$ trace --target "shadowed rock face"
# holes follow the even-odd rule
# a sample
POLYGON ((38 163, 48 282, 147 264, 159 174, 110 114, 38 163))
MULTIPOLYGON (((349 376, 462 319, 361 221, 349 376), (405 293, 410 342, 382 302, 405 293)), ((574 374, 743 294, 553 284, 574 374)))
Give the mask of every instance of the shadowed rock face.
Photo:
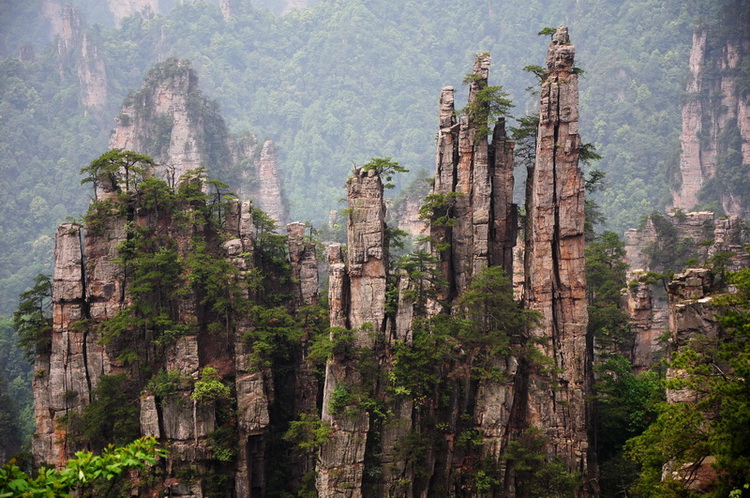
POLYGON ((553 359, 558 373, 541 373, 535 365, 529 365, 528 404, 525 410, 527 423, 540 429, 548 438, 547 451, 566 460, 569 470, 582 473, 585 481, 596 472, 592 456, 593 446, 589 434, 593 427, 590 401, 592 378, 592 345, 587 333, 587 312, 584 251, 584 182, 578 164, 580 141, 578 133, 578 79, 574 69, 575 47, 570 43, 567 28, 559 28, 553 36, 547 56, 547 75, 541 90, 540 119, 535 166, 529 172, 526 203, 527 213, 525 260, 525 304, 530 309, 539 311, 543 317, 540 325, 528 332, 540 342, 538 346, 545 355, 553 359))

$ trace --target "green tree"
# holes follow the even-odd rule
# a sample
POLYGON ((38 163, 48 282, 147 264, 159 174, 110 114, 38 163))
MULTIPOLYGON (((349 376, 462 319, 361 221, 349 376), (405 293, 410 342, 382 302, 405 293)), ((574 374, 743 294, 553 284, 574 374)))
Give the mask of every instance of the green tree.
POLYGON ((409 170, 389 157, 385 158, 373 158, 362 166, 362 170, 366 172, 373 171, 381 177, 384 181, 383 185, 385 189, 390 189, 394 188, 393 177, 396 173, 407 173, 409 170))
POLYGON ((508 117, 511 109, 513 105, 508 93, 504 91, 502 86, 493 86, 487 85, 486 81, 478 75, 473 73, 469 73, 464 78, 463 83, 477 86, 473 100, 468 102, 463 112, 468 115, 470 120, 476 127, 476 135, 475 140, 486 138, 490 131, 490 126, 496 119, 508 117))
POLYGON ((88 166, 81 169, 80 173, 86 175, 81 182, 82 184, 91 182, 94 186, 95 198, 97 189, 101 186, 119 191, 124 187, 124 192, 129 192, 141 182, 146 175, 150 174, 155 166, 154 160, 147 156, 130 151, 124 151, 120 149, 112 149, 93 161, 88 166))
POLYGON ((52 328, 52 315, 51 311, 52 285, 51 276, 40 274, 34 280, 34 284, 31 289, 25 291, 20 295, 18 308, 13 315, 13 323, 19 338, 19 345, 25 352, 29 359, 33 358, 37 353, 45 351, 48 347, 52 328))
POLYGON ((92 402, 86 405, 78 420, 76 416, 71 416, 68 422, 75 433, 80 433, 83 441, 96 449, 103 449, 107 444, 122 445, 137 438, 140 432, 138 417, 137 391, 134 382, 128 379, 125 373, 110 375, 104 375, 99 378, 98 384, 92 392, 92 402))
POLYGON ((750 436, 747 431, 750 421, 750 269, 744 269, 728 275, 728 282, 736 289, 735 293, 715 297, 711 303, 717 307, 717 318, 722 330, 718 338, 696 333, 672 358, 669 366, 685 373, 669 381, 668 387, 674 389, 689 389, 697 394, 697 401, 693 403, 664 404, 660 407, 657 420, 641 435, 629 440, 627 448, 631 457, 643 466, 638 487, 648 493, 666 492, 685 493, 690 480, 690 473, 708 456, 714 456, 717 479, 707 496, 728 496, 733 490, 741 490, 750 477, 750 436), (666 464, 677 473, 675 477, 670 474, 662 481, 662 470, 666 464))
POLYGON ((589 332, 593 334, 599 347, 608 347, 613 344, 618 345, 628 341, 631 335, 627 313, 620 306, 622 288, 626 288, 626 276, 627 264, 623 261, 625 254, 624 244, 614 232, 605 231, 593 241, 589 243, 585 250, 588 307, 589 315, 589 332))

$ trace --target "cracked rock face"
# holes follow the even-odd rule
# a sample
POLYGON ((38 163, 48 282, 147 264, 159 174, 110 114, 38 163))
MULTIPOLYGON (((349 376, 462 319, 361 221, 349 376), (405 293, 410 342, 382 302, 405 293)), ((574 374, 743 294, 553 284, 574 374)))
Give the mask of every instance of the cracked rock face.
MULTIPOLYGON (((385 331, 385 314, 387 255, 385 213, 383 198, 383 185, 377 172, 357 169, 347 182, 348 197, 350 210, 347 231, 348 246, 347 265, 343 265, 340 245, 329 246, 328 258, 330 265, 329 295, 331 312, 330 321, 332 327, 346 327, 353 331, 353 348, 373 349, 376 337, 385 331)), ((318 460, 316 486, 320 497, 342 496, 353 497, 361 496, 366 444, 370 427, 369 413, 350 401, 344 406, 338 406, 336 400, 353 388, 371 383, 374 379, 364 379, 355 360, 344 355, 335 355, 327 362, 323 398, 322 420, 333 427, 331 439, 322 446, 318 460)))
POLYGON ((540 121, 535 164, 529 173, 525 259, 525 306, 542 314, 541 324, 529 332, 542 343, 538 346, 545 355, 553 359, 558 373, 543 373, 530 366, 528 405, 526 411, 528 423, 541 429, 548 438, 547 449, 567 462, 569 470, 583 473, 584 477, 595 474, 592 457, 593 446, 589 436, 592 425, 590 400, 592 379, 592 345, 587 333, 587 312, 584 252, 584 181, 578 165, 580 145, 578 130, 578 79, 574 67, 575 48, 570 42, 566 28, 558 28, 552 38, 547 57, 548 72, 541 89, 540 121))

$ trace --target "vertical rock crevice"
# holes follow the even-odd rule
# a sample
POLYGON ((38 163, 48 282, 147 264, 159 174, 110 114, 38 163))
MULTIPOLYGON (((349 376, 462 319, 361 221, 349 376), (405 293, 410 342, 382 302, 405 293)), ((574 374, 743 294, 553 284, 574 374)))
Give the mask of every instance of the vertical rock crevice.
POLYGON ((584 250, 584 181, 578 165, 580 142, 578 134, 578 99, 577 76, 574 66, 575 49, 569 40, 567 28, 558 28, 553 37, 547 57, 548 71, 541 90, 540 122, 538 134, 536 160, 527 185, 527 217, 525 259, 525 306, 542 314, 541 323, 529 331, 530 337, 543 354, 554 361, 552 371, 545 371, 541 365, 529 364, 528 404, 525 417, 528 424, 542 430, 547 439, 547 450, 564 461, 570 471, 580 472, 586 482, 596 473, 591 436, 592 420, 591 394, 592 380, 592 354, 591 341, 587 334, 587 313, 584 250))
POLYGON ((362 406, 362 401, 374 393, 375 379, 363 376, 357 357, 361 352, 374 353, 384 339, 386 323, 385 303, 386 299, 387 250, 383 186, 377 171, 358 168, 346 182, 350 209, 347 228, 348 249, 346 267, 341 261, 340 246, 329 247, 330 277, 329 284, 331 299, 331 327, 347 327, 353 336, 345 351, 336 352, 336 344, 341 342, 340 329, 332 328, 331 339, 334 343, 334 356, 327 362, 323 395, 322 420, 332 426, 333 431, 330 440, 323 444, 319 455, 316 485, 320 497, 362 497, 366 448, 373 443, 369 436, 371 425, 370 415, 362 406))

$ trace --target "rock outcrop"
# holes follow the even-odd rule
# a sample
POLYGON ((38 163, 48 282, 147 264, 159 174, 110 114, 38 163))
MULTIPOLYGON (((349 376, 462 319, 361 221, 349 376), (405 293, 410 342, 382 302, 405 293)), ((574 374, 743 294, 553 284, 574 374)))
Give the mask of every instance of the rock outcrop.
MULTIPOLYGON (((488 143, 486 123, 476 122, 476 117, 469 114, 456 119, 453 87, 444 87, 441 92, 435 182, 431 193, 436 207, 431 209, 429 235, 432 241, 433 255, 438 259, 442 275, 446 282, 445 287, 438 297, 443 300, 451 299, 466 290, 472 274, 490 265, 503 267, 508 275, 512 274, 513 259, 512 251, 516 241, 516 208, 512 201, 513 185, 513 142, 506 137, 504 120, 500 119, 495 126, 492 143, 488 143)), ((469 91, 468 106, 477 106, 478 93, 486 88, 490 64, 490 54, 477 55, 469 91)))
POLYGON ((99 45, 92 36, 84 22, 78 9, 52 1, 46 1, 43 6, 43 12, 50 21, 53 35, 56 41, 56 46, 59 63, 58 70, 61 80, 72 74, 78 80, 80 101, 88 110, 95 113, 99 118, 99 113, 103 110, 108 98, 108 76, 99 45))
POLYGON ((665 343, 660 340, 668 329, 669 306, 667 296, 663 290, 648 283, 648 272, 663 272, 669 268, 664 267, 666 259, 677 265, 692 261, 709 263, 714 260, 732 272, 750 265, 750 257, 743 247, 744 238, 742 221, 734 217, 724 217, 716 218, 714 213, 708 211, 684 213, 678 210, 673 210, 665 215, 651 215, 642 227, 629 229, 625 234, 625 261, 630 267, 628 274, 629 288, 624 293, 624 308, 630 317, 633 340, 622 352, 628 356, 637 372, 650 368, 654 359, 665 354, 665 343))
POLYGON ((592 342, 586 331, 588 321, 584 256, 584 181, 578 164, 581 141, 578 132, 578 79, 574 66, 575 50, 569 39, 567 28, 559 28, 553 36, 547 58, 547 72, 541 88, 540 120, 535 164, 529 172, 526 206, 527 217, 525 259, 525 306, 542 314, 541 324, 528 332, 543 354, 553 360, 554 373, 541 372, 540 366, 529 365, 528 405, 525 410, 525 422, 542 430, 548 438, 547 450, 564 460, 570 470, 581 473, 587 483, 596 473, 591 435, 592 423, 591 391, 593 378, 592 365, 592 342))
MULTIPOLYGON (((188 61, 172 59, 153 67, 149 72, 143 88, 125 101, 109 143, 110 148, 135 151, 152 157, 159 166, 158 175, 174 185, 179 178, 189 171, 205 165, 213 166, 217 157, 209 157, 209 148, 201 146, 207 139, 202 116, 209 108, 205 99, 201 97, 196 76, 188 61)), ((219 136, 209 137, 225 149, 217 153, 224 157, 228 156, 227 144, 222 144, 222 139, 228 135, 222 119, 220 125, 223 130, 213 131, 219 136)), ((215 115, 207 118, 216 120, 221 118, 215 115)))
POLYGON ((152 157, 158 165, 157 175, 174 185, 180 177, 189 171, 205 166, 210 176, 223 178, 241 198, 252 198, 255 204, 279 224, 286 223, 288 216, 281 185, 276 149, 272 141, 266 140, 261 143, 256 137, 246 134, 236 137, 231 137, 215 103, 204 97, 198 87, 198 77, 187 60, 169 59, 151 69, 141 90, 127 98, 116 121, 117 125, 110 139, 109 148, 135 151, 152 157))
POLYGON ((140 15, 145 17, 154 15, 160 13, 159 4, 159 0, 108 0, 107 3, 110 11, 114 16, 116 25, 119 25, 124 18, 134 15, 140 15))
POLYGON ((747 5, 739 2, 725 8, 721 21, 713 26, 701 25, 694 33, 689 62, 690 71, 682 111, 681 153, 678 173, 679 187, 673 191, 673 206, 686 210, 693 209, 696 205, 714 203, 721 207, 725 215, 745 217, 750 211, 743 191, 744 183, 736 180, 747 175, 750 167, 750 94, 746 91, 747 61, 750 56, 750 43, 745 35, 749 29, 747 5))
MULTIPOLYGON (((489 54, 478 55, 470 78, 467 115, 456 115, 452 86, 441 92, 435 181, 425 207, 429 243, 390 268, 383 181, 377 168, 357 168, 348 180, 347 246, 328 246, 328 329, 291 318, 295 313, 319 316, 316 248, 303 223, 289 223, 284 244, 264 217, 254 217, 253 204, 206 196, 205 175, 189 171, 213 158, 258 164, 256 180, 275 175, 274 145, 246 137, 205 147, 208 121, 221 130, 204 108, 196 109, 196 78, 187 64, 172 60, 156 69, 123 109, 112 146, 154 154, 166 181, 143 189, 99 181, 101 191, 88 216, 83 242, 76 224, 59 228, 54 292, 55 316, 51 352, 37 360, 39 434, 34 451, 38 458, 60 465, 75 448, 59 418, 66 414, 82 415, 95 398, 101 377, 125 372, 137 391, 140 433, 154 435, 171 446, 163 481, 154 490, 177 496, 201 496, 217 474, 233 480, 233 496, 271 495, 279 472, 289 480, 280 486, 299 485, 308 471, 316 470, 315 487, 320 497, 471 495, 523 496, 527 491, 508 453, 537 435, 547 461, 558 460, 585 480, 578 495, 594 495, 596 466, 591 441, 591 340, 587 333, 586 283, 583 258, 584 184, 579 167, 577 76, 567 29, 559 28, 553 37, 543 86, 536 162, 529 172, 521 303, 513 302, 514 247, 519 239, 517 208, 513 203, 513 141, 507 138, 504 119, 492 118, 489 54), (233 397, 219 393, 206 401, 197 386, 212 381, 233 386, 233 397), (313 363, 322 350, 328 356, 323 379, 313 363), (521 305, 538 312, 539 322, 530 322, 521 305), (156 264, 160 272, 143 272, 141 265, 156 264), (193 468, 194 480, 178 477, 193 468), (283 441, 299 436, 298 446, 283 441)), ((243 194, 255 188, 249 174, 238 174, 243 194)), ((281 189, 259 188, 278 201, 281 189)))

